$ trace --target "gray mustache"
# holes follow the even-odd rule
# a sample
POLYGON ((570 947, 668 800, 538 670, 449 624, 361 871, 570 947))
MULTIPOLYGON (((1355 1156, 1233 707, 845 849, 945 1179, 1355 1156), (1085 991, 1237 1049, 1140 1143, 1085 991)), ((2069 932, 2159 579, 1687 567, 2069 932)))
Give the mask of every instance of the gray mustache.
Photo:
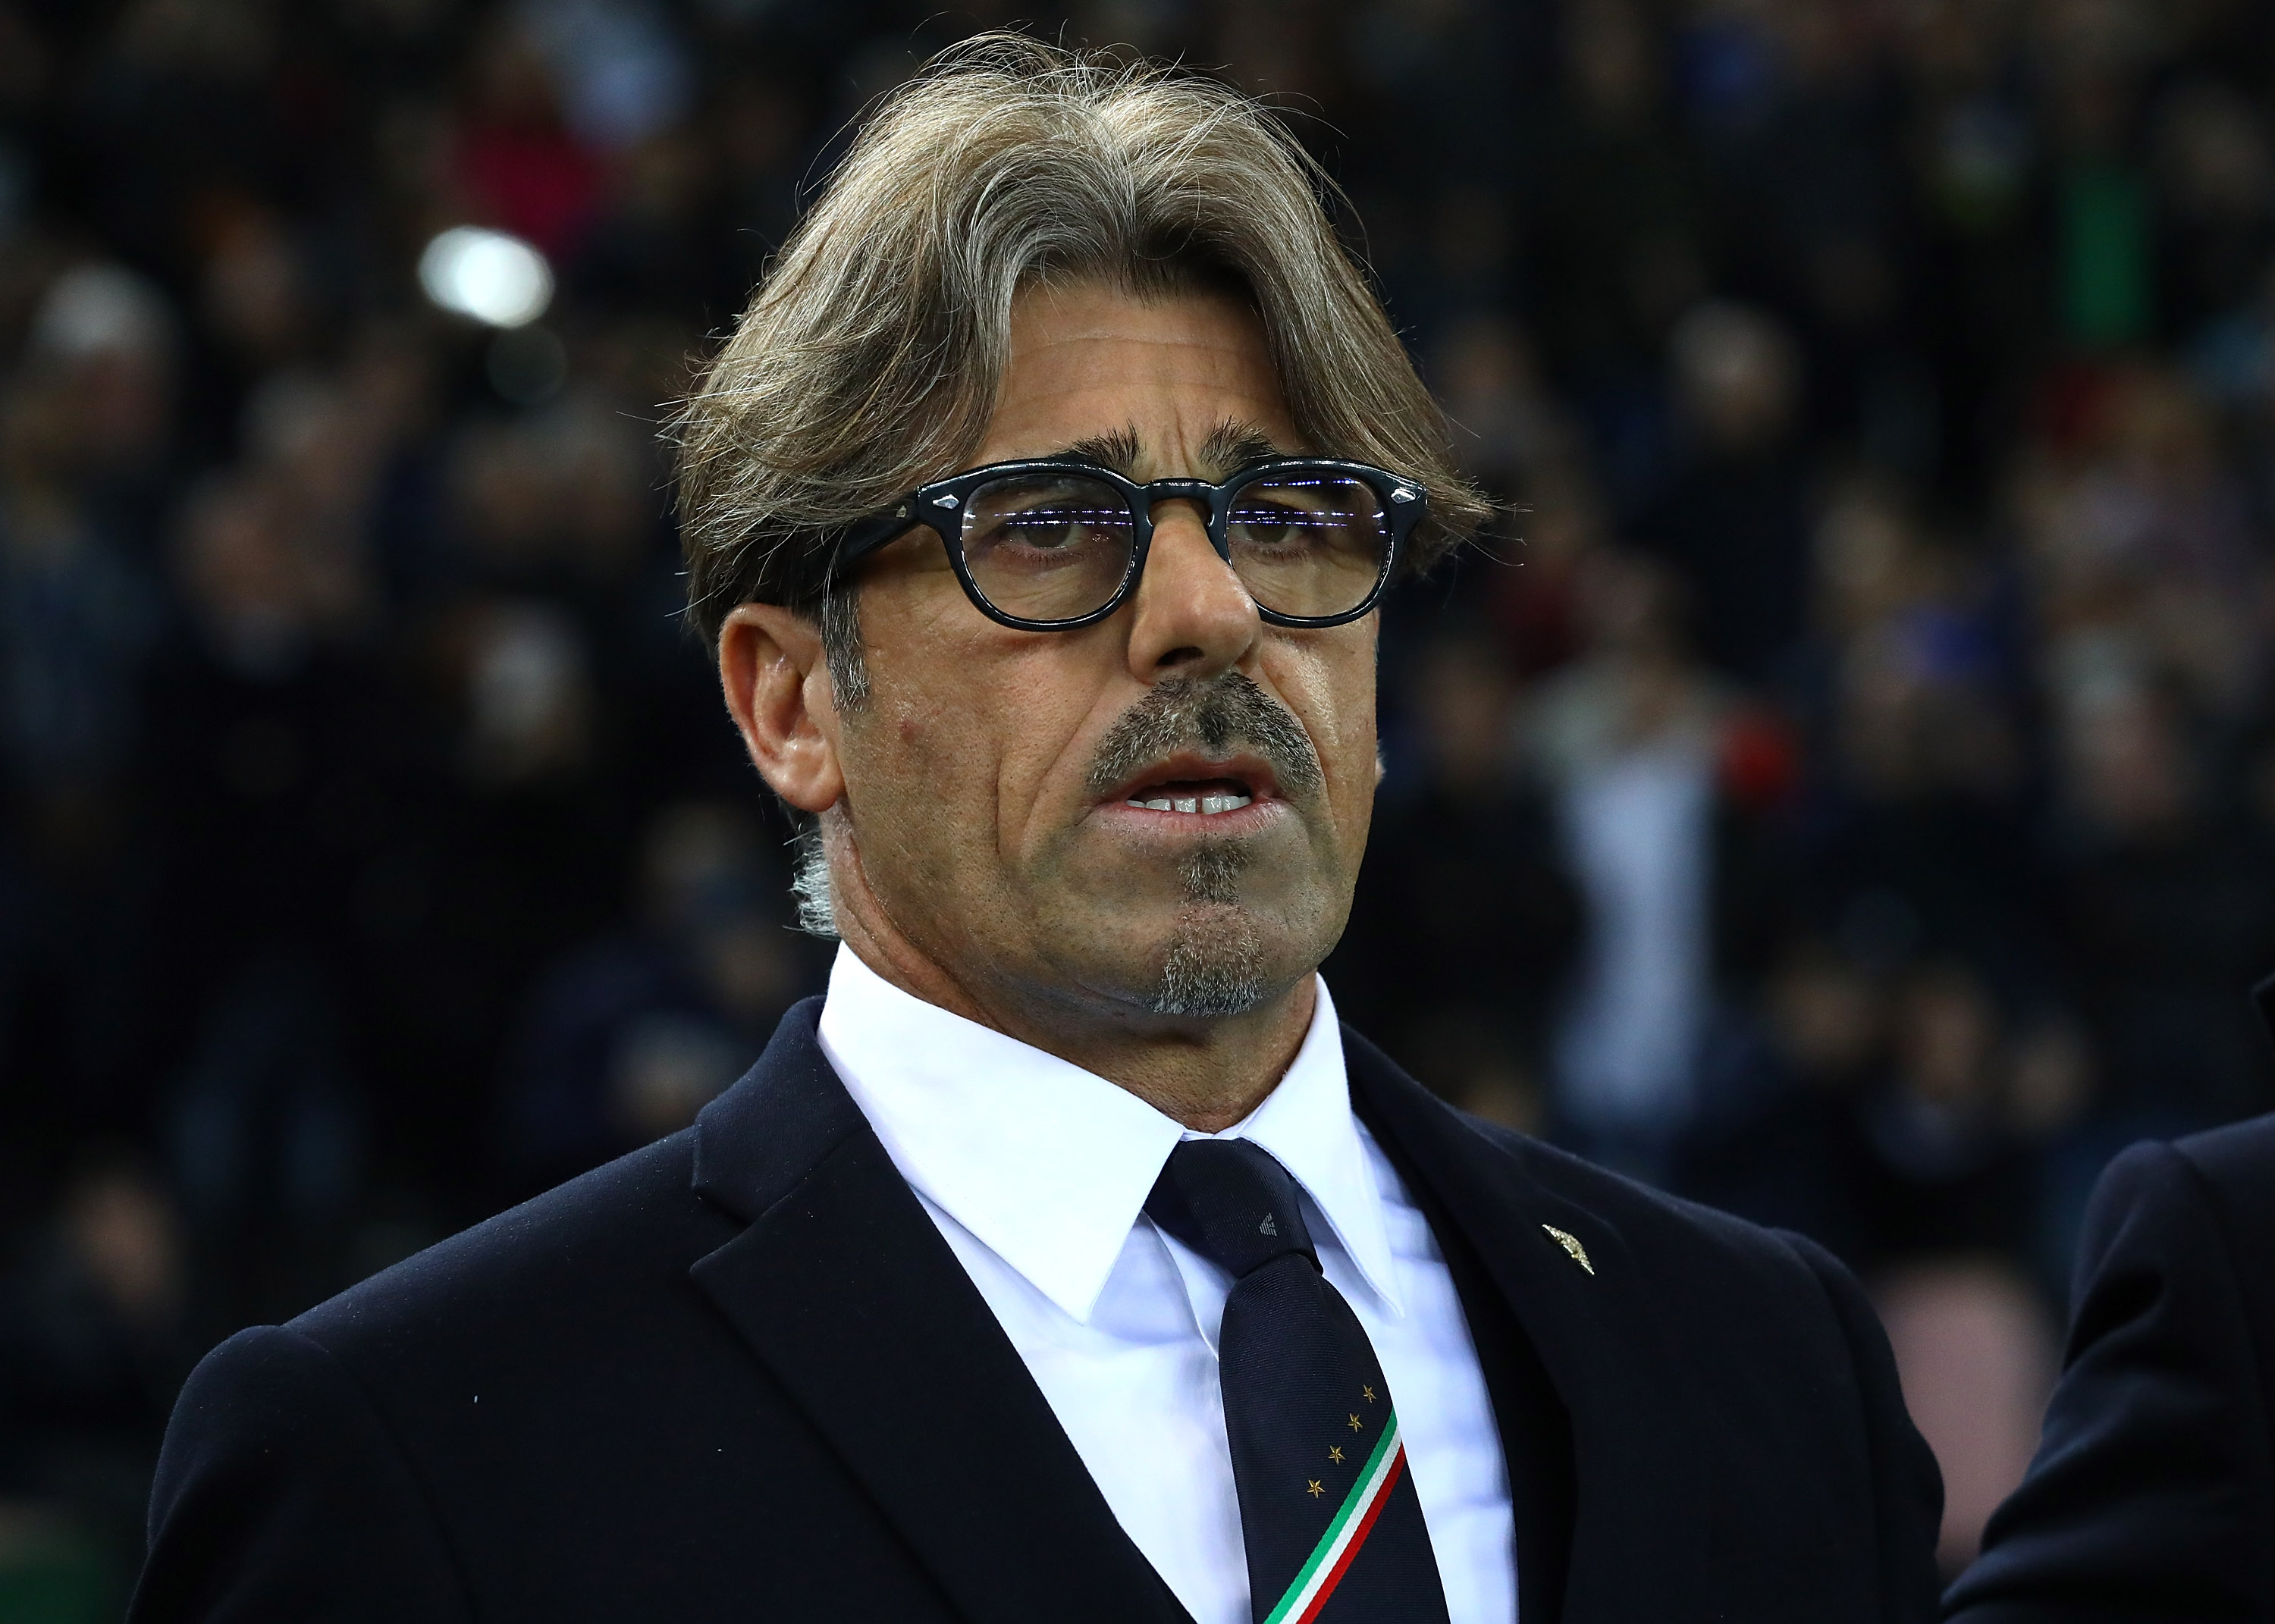
POLYGON ((1317 791, 1322 782, 1322 769, 1309 736, 1290 713, 1238 670, 1228 670, 1214 679, 1165 678, 1116 721, 1100 743, 1087 783, 1092 795, 1106 795, 1164 756, 1189 748, 1217 757, 1242 745, 1271 765, 1283 795, 1294 799, 1317 791))

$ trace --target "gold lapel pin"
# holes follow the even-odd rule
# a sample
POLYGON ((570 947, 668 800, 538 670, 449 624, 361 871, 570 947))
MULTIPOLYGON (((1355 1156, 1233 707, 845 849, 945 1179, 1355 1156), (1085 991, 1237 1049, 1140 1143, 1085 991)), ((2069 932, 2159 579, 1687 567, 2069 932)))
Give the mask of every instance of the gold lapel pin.
POLYGON ((1544 1223, 1541 1227, 1548 1235, 1557 1242, 1574 1262, 1592 1276, 1595 1272, 1583 1245, 1576 1236, 1562 1229, 1544 1223))

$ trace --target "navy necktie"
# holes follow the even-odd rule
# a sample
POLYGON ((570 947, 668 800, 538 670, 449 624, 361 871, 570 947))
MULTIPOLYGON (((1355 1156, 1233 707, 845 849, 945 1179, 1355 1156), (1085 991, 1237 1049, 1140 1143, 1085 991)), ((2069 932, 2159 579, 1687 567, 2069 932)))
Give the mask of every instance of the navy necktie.
POLYGON ((1424 1517, 1410 1476, 1390 1392, 1371 1345, 1348 1303, 1320 1272, 1290 1175, 1267 1152, 1244 1139, 1183 1141, 1174 1150, 1144 1209, 1165 1231, 1233 1276, 1219 1336, 1221 1383, 1257 1624, 1447 1624, 1447 1608, 1424 1517))

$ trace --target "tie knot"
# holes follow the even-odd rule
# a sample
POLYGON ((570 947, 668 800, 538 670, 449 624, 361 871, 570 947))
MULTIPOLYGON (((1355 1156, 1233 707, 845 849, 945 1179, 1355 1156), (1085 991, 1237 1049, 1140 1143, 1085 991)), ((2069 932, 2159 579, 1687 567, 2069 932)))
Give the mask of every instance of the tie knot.
POLYGON ((1279 1257, 1297 1253, 1317 1267, 1317 1258, 1299 1209, 1296 1182, 1269 1152, 1244 1139, 1183 1141, 1174 1149, 1145 1205, 1145 1212, 1168 1233, 1238 1280, 1279 1257))

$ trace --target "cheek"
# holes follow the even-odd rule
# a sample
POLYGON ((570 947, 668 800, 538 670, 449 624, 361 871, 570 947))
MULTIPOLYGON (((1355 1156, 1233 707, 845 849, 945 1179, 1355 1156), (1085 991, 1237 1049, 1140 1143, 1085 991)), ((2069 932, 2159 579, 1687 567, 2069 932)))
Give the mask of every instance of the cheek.
POLYGON ((859 753, 860 779, 852 785, 858 804, 861 782, 889 786, 898 818, 913 821, 928 821, 927 807, 969 806, 986 776, 985 744, 988 731, 985 719, 964 707, 943 705, 915 684, 877 683, 873 688, 871 713, 858 730, 865 746, 859 753))
POLYGON ((991 673, 991 708, 994 711, 994 815, 1000 841, 1006 851, 1032 857, 1080 818, 1086 804, 1083 785, 1088 757, 1075 746, 1097 687, 1064 656, 1077 651, 1044 646, 991 673))
POLYGON ((1305 726, 1320 757, 1332 813, 1340 828, 1354 844, 1364 841, 1375 792, 1377 752, 1374 647, 1372 623, 1348 630, 1355 635, 1304 649, 1271 671, 1274 684, 1305 726))
POLYGON ((1356 865, 1365 845, 1379 780, 1379 758, 1371 681, 1364 702, 1356 713, 1347 717, 1331 782, 1337 826, 1343 838, 1346 859, 1356 865))
POLYGON ((960 913, 955 899, 974 900, 994 889, 986 878, 986 865, 994 848, 985 827, 992 809, 992 789, 971 714, 932 700, 903 671, 888 677, 873 664, 870 703, 845 730, 847 800, 867 883, 890 915, 926 940, 960 913))
POLYGON ((858 808, 864 783, 874 787, 868 811, 905 827, 901 838, 910 844, 941 848, 932 866, 968 867, 975 858, 1023 851, 1062 820, 1068 739, 1079 727, 1077 685, 1048 656, 1054 651, 1023 639, 1000 646, 966 636, 949 649, 935 639, 941 658, 873 659, 871 706, 856 727, 858 741, 848 779, 858 808))

